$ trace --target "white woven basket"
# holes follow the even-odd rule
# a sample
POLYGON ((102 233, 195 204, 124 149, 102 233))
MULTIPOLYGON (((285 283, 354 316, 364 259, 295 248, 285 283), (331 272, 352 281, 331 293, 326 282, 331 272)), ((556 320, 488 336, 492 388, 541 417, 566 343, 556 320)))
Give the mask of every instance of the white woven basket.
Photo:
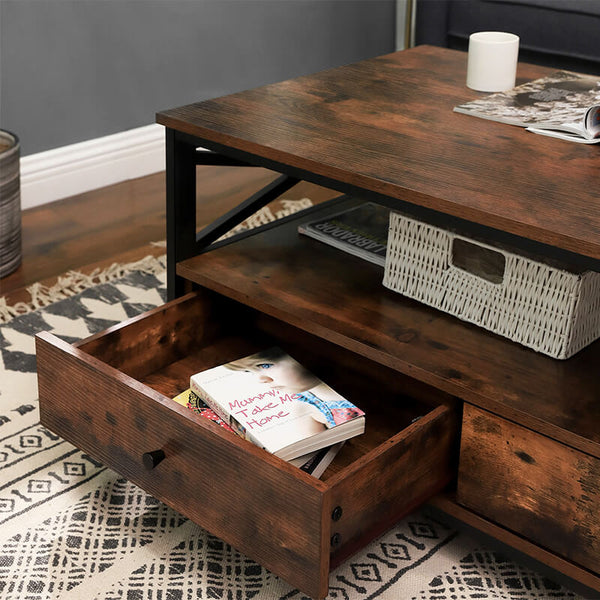
POLYGON ((383 285, 391 289, 555 358, 566 359, 600 337, 600 273, 589 271, 579 273, 561 269, 456 234, 413 219, 392 210, 391 214, 383 285), (496 273, 495 281, 489 280, 487 275, 469 271, 456 265, 456 240, 462 240, 461 247, 471 246, 490 256, 494 255, 503 268, 496 273))

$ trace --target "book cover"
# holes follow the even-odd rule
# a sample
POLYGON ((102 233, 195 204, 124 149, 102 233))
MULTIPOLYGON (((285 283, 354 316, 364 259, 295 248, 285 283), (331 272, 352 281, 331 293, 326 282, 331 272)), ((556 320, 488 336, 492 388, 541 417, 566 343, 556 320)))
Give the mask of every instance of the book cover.
POLYGON ((173 400, 178 403, 201 415, 201 416, 214 422, 226 429, 232 432, 235 431, 199 398, 190 388, 177 395, 173 400))
MULTIPOLYGON (((298 457, 289 461, 290 463, 316 478, 320 478, 340 450, 344 443, 343 441, 331 446, 320 449, 298 457)), ((211 409, 189 388, 176 396, 173 400, 179 404, 184 406, 219 425, 232 433, 237 433, 211 409)))
POLYGON ((328 385, 277 346, 266 350, 196 374, 190 378, 190 388, 196 394, 242 437, 287 461, 345 440, 364 432, 365 422, 365 413, 339 394, 328 385))
POLYGON ((300 224, 298 228, 299 233, 306 235, 378 265, 384 266, 385 262, 389 224, 389 208, 370 202, 366 202, 358 206, 324 218, 300 224))
POLYGON ((531 131, 584 143, 600 143, 600 78, 566 71, 556 71, 549 76, 526 83, 505 92, 494 93, 470 102, 456 106, 453 111, 465 114, 527 128, 531 131))
POLYGON ((291 460, 289 462, 309 474, 317 478, 321 477, 333 460, 337 454, 341 449, 345 442, 343 441, 328 447, 325 447, 321 449, 291 460))

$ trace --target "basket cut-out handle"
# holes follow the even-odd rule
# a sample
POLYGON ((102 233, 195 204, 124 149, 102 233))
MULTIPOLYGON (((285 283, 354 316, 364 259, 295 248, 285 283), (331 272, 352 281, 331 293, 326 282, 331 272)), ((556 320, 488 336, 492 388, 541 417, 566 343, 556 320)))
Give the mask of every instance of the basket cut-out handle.
POLYGON ((499 284, 503 283, 505 273, 506 261, 505 256, 500 252, 489 247, 457 237, 452 238, 451 257, 451 263, 456 267, 478 277, 495 284, 499 284))

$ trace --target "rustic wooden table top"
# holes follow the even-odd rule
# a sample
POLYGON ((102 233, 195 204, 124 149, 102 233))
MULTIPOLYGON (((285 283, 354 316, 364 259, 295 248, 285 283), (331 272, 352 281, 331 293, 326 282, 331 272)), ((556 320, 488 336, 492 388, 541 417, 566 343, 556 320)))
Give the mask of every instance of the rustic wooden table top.
MULTIPOLYGON (((482 225, 600 260, 600 148, 533 135, 521 128, 453 112, 453 107, 483 95, 466 88, 466 53, 433 47, 422 46, 314 74, 158 113, 157 121, 168 127, 198 137, 211 149, 234 153, 304 172, 342 191, 362 190, 424 207, 482 225)), ((542 76, 552 71, 538 66, 519 64, 517 84, 542 76)))

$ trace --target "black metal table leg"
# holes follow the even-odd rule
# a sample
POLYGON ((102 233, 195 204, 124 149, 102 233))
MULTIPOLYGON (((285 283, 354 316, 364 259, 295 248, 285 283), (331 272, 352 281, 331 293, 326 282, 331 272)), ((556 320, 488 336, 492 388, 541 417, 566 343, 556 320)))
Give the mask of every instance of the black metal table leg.
POLYGON ((167 296, 169 301, 184 294, 184 281, 176 275, 176 263, 193 255, 196 243, 196 145, 184 139, 174 130, 166 128, 166 187, 167 261, 167 296))

